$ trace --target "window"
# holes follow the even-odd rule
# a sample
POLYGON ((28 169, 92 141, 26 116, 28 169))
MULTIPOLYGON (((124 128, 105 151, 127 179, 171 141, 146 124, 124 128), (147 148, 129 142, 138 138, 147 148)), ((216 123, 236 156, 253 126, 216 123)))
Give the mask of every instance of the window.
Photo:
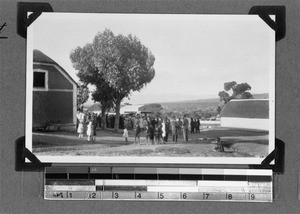
POLYGON ((39 69, 35 69, 37 70, 34 70, 33 75, 33 86, 34 90, 48 90, 48 71, 39 69))

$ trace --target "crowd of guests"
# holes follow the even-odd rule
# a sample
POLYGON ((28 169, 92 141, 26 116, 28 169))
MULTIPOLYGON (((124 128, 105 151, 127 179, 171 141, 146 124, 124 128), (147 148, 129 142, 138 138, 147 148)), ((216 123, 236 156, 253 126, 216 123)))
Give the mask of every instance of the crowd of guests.
MULTIPOLYGON (((201 127, 200 119, 189 118, 185 115, 182 117, 163 117, 143 116, 139 115, 131 116, 127 115, 127 116, 122 115, 120 121, 121 121, 119 127, 123 129, 123 136, 126 142, 128 142, 129 135, 133 130, 134 138, 134 142, 137 146, 141 144, 141 136, 145 137, 147 145, 153 145, 166 144, 169 139, 170 134, 172 142, 176 143, 178 140, 178 136, 182 135, 185 142, 189 142, 189 134, 200 133, 200 125, 201 127)), ((96 132, 97 127, 101 127, 101 116, 99 119, 99 115, 88 112, 79 112, 77 115, 78 124, 77 131, 79 135, 78 139, 84 138, 85 126, 86 128, 87 141, 95 141, 97 133, 96 132)), ((220 138, 218 136, 215 141, 216 146, 212 149, 215 151, 224 152, 224 148, 220 138)), ((110 117, 106 116, 106 120, 110 120, 110 117)))
MULTIPOLYGON (((176 118, 175 116, 171 117, 172 118, 166 117, 142 116, 138 114, 138 115, 125 116, 123 115, 120 116, 119 128, 123 130, 123 137, 127 143, 130 132, 131 134, 131 129, 134 133, 135 141, 136 144, 140 144, 140 137, 145 135, 146 139, 146 143, 149 145, 154 144, 165 144, 169 139, 169 135, 172 135, 172 141, 177 143, 179 135, 183 135, 184 141, 188 142, 188 136, 190 131, 191 134, 196 133, 200 133, 200 119, 187 118, 186 114, 185 116, 176 118)), ((96 141, 96 132, 97 127, 101 128, 101 116, 90 112, 78 112, 77 117, 77 131, 79 135, 78 138, 83 138, 86 125, 86 133, 88 141, 96 141)), ((114 122, 114 117, 106 115, 107 128, 113 128, 114 122)))
POLYGON ((137 115, 137 116, 125 119, 125 126, 123 136, 125 139, 125 141, 128 141, 129 130, 133 129, 134 133, 135 140, 135 144, 140 144, 140 139, 141 135, 146 136, 146 144, 150 145, 165 144, 169 139, 170 133, 173 142, 177 142, 179 135, 183 135, 184 141, 188 142, 188 138, 189 132, 193 134, 194 133, 200 133, 200 119, 194 119, 192 118, 188 119, 185 114, 183 118, 177 118, 174 116, 170 118, 166 117, 149 117, 137 115))

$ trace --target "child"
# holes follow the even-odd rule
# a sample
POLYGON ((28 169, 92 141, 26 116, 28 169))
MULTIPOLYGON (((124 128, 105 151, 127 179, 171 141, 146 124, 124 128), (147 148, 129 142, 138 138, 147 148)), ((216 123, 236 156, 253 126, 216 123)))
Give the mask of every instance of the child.
POLYGON ((88 141, 92 140, 91 139, 92 134, 93 135, 92 131, 93 133, 93 125, 91 120, 90 120, 87 127, 87 137, 88 135, 87 140, 88 141))
POLYGON ((220 138, 218 136, 216 139, 217 144, 214 148, 213 151, 225 152, 224 151, 224 147, 222 143, 220 138))
POLYGON ((83 124, 83 120, 80 120, 79 123, 77 131, 79 134, 78 139, 83 138, 84 127, 83 124))
POLYGON ((123 131, 123 137, 125 138, 125 142, 128 142, 128 131, 126 127, 123 131))
POLYGON ((135 145, 137 142, 137 138, 138 140, 138 145, 140 145, 140 135, 141 129, 139 125, 139 121, 136 122, 135 131, 135 145))

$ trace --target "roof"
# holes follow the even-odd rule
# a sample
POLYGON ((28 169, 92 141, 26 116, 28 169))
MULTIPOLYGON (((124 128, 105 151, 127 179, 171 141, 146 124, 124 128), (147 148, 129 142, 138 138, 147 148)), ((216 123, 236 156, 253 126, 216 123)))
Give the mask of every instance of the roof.
POLYGON ((154 113, 162 109, 162 106, 159 104, 146 104, 142 106, 139 108, 140 113, 141 112, 147 112, 154 113))
POLYGON ((87 107, 87 111, 101 111, 101 105, 98 103, 96 103, 94 104, 88 108, 87 107))
MULTIPOLYGON (((102 111, 101 106, 101 104, 99 103, 95 103, 89 107, 86 108, 86 111, 95 112, 99 112, 99 111, 101 112, 102 111)), ((111 108, 107 111, 110 113, 114 113, 115 112, 113 108, 111 108)))
POLYGON ((57 63, 52 59, 39 50, 35 49, 33 51, 33 62, 40 63, 52 64, 58 66, 64 74, 68 76, 71 81, 77 85, 77 84, 73 78, 69 75, 67 71, 66 71, 57 63))
POLYGON ((246 118, 251 118, 268 119, 269 117, 269 100, 267 99, 241 99, 237 100, 232 100, 227 103, 222 109, 221 113, 220 114, 220 118, 225 117, 246 118))
POLYGON ((122 114, 128 112, 126 113, 131 112, 139 112, 139 108, 143 106, 144 105, 128 105, 121 107, 120 111, 121 113, 122 114))

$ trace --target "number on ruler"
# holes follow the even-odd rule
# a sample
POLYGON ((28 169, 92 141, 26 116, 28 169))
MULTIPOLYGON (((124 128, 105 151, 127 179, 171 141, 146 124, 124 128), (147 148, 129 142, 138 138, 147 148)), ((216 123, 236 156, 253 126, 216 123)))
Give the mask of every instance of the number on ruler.
POLYGON ((63 198, 63 193, 61 192, 59 193, 53 193, 53 197, 55 197, 60 198, 58 197, 63 198))
POLYGON ((137 198, 141 199, 142 198, 141 193, 137 193, 136 195, 136 199, 137 198))
POLYGON ((90 198, 96 198, 96 193, 94 191, 93 193, 89 193, 88 196, 90 198))
POLYGON ((68 192, 68 198, 72 198, 72 192, 68 192))
POLYGON ((254 194, 250 194, 250 200, 255 200, 255 195, 254 194))
POLYGON ((116 192, 113 193, 113 198, 118 199, 119 198, 119 194, 116 192))
POLYGON ((164 194, 163 193, 159 193, 159 199, 164 199, 164 194))
POLYGON ((209 199, 209 194, 207 193, 203 193, 203 199, 209 199))
POLYGON ((119 174, 113 174, 115 175, 115 179, 119 179, 119 174))
POLYGON ((228 193, 230 194, 226 193, 226 199, 231 200, 233 198, 232 194, 228 193))
POLYGON ((182 196, 183 199, 187 199, 187 193, 183 193, 182 196))

